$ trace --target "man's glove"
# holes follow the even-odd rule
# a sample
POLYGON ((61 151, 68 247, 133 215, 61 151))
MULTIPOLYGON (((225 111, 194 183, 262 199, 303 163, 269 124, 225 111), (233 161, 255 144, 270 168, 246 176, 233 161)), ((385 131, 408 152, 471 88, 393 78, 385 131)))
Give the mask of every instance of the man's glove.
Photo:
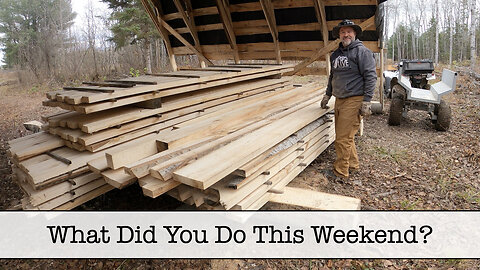
POLYGON ((360 114, 361 116, 365 116, 369 114, 370 114, 371 110, 371 103, 366 101, 364 101, 363 100, 362 105, 360 109, 360 114))
POLYGON ((331 97, 332 96, 324 95, 323 100, 322 98, 321 105, 320 103, 322 109, 327 109, 330 107, 326 105, 328 104, 328 103, 331 97))

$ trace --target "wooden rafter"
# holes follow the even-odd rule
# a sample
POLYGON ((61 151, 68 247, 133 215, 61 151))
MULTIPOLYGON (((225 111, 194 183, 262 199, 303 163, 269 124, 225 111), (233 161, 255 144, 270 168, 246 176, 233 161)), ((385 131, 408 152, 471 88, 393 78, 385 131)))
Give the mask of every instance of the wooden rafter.
POLYGON ((235 63, 239 63, 240 59, 239 56, 238 47, 237 47, 235 34, 233 29, 233 25, 231 17, 230 12, 228 9, 228 5, 226 4, 225 0, 216 0, 217 2, 217 6, 227 37, 231 47, 234 52, 234 57, 235 63))
POLYGON ((168 54, 169 56, 170 63, 173 71, 177 71, 178 69, 173 51, 172 47, 171 46, 170 41, 168 38, 168 34, 165 29, 157 18, 159 18, 161 13, 157 6, 156 8, 155 6, 156 14, 155 13, 150 4, 148 0, 142 0, 142 3, 146 10, 148 14, 154 23, 161 36, 164 41, 165 46, 168 54))
MULTIPOLYGON (((203 54, 195 25, 193 18, 193 15, 190 11, 188 15, 182 4, 179 0, 174 0, 174 3, 184 22, 187 27, 188 30, 192 36, 195 44, 195 48, 202 54, 203 54)), ((191 11, 191 7, 190 5, 190 9, 188 9, 189 5, 189 0, 186 0, 185 3, 187 6, 187 10, 191 11)), ((201 60, 201 65, 205 67, 205 62, 201 60)))
MULTIPOLYGON (((324 46, 328 46, 329 40, 328 27, 326 18, 325 5, 324 0, 314 0, 314 4, 316 12, 317 19, 320 24, 321 24, 322 38, 324 42, 324 46)), ((327 75, 331 74, 330 73, 330 56, 328 53, 326 56, 326 65, 327 75)))
MULTIPOLYGON (((312 55, 310 58, 303 61, 297 65, 296 65, 292 74, 294 74, 298 72, 306 67, 315 61, 322 56, 323 56, 332 51, 337 47, 341 40, 337 38, 335 41, 331 42, 327 45, 322 48, 312 55)), ((369 27, 374 24, 375 20, 375 16, 373 16, 363 22, 359 25, 362 29, 365 29, 369 27)))
POLYGON ((260 0, 261 5, 271 34, 272 36, 275 47, 276 57, 277 63, 281 63, 280 47, 279 44, 278 31, 274 12, 274 8, 272 4, 271 0, 260 0))
POLYGON ((208 59, 191 44, 184 38, 174 29, 165 21, 159 16, 158 19, 163 27, 169 32, 183 44, 199 57, 199 59, 205 61, 208 65, 213 65, 213 63, 208 59))

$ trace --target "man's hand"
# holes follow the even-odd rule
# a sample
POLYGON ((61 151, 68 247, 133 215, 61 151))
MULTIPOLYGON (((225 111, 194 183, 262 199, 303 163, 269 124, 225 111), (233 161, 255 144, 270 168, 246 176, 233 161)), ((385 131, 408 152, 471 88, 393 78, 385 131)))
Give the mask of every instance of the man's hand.
POLYGON ((331 97, 332 96, 325 95, 324 96, 321 102, 321 108, 323 109, 327 109, 330 107, 326 105, 328 104, 328 103, 331 97))
POLYGON ((360 109, 360 115, 363 116, 369 115, 371 112, 371 106, 370 102, 364 101, 363 100, 362 105, 360 109))

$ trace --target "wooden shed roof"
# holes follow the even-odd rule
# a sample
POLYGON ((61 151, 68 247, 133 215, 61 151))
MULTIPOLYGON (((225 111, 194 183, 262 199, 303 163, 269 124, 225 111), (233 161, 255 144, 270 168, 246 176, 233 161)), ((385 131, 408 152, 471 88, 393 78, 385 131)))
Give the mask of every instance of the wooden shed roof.
POLYGON ((378 12, 378 5, 387 0, 142 0, 144 6, 166 42, 167 49, 171 57, 175 55, 195 54, 209 65, 211 60, 231 59, 237 62, 241 60, 275 60, 279 63, 283 60, 299 60, 306 64, 322 58, 336 47, 339 42, 332 37, 332 29, 342 20, 348 18, 361 25, 364 31, 360 38, 366 46, 375 52, 379 52, 379 33, 377 29, 381 28, 383 15, 378 12))

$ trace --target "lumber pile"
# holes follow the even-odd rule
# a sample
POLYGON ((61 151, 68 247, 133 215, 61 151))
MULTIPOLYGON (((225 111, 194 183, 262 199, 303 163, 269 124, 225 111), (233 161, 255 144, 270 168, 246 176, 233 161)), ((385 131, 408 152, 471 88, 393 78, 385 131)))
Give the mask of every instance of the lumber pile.
POLYGON ((86 82, 82 85, 48 93, 44 105, 61 107, 66 111, 45 117, 44 131, 10 141, 9 154, 13 164, 17 182, 26 195, 22 203, 23 209, 71 209, 114 188, 122 188, 138 182, 146 196, 154 198, 165 193, 181 201, 205 209, 258 209, 271 199, 272 194, 283 192, 285 186, 334 141, 333 118, 318 106, 325 87, 314 84, 296 85, 278 75, 293 70, 288 65, 228 65, 149 75, 121 80, 101 82, 86 82))

